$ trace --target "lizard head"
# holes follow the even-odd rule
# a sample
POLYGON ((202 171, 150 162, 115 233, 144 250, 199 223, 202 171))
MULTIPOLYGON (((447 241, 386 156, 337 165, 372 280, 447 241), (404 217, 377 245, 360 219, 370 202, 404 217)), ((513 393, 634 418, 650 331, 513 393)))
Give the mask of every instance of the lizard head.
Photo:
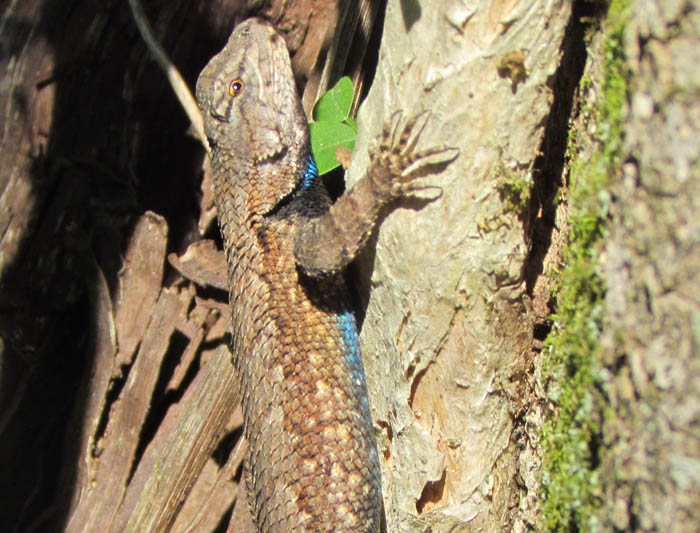
POLYGON ((288 53, 284 40, 269 23, 257 19, 248 19, 236 27, 223 50, 210 61, 199 76, 196 89, 197 100, 203 115, 205 131, 211 145, 215 164, 224 165, 231 179, 244 179, 251 200, 250 204, 261 214, 267 213, 295 189, 304 170, 310 149, 308 127, 295 84, 288 53))

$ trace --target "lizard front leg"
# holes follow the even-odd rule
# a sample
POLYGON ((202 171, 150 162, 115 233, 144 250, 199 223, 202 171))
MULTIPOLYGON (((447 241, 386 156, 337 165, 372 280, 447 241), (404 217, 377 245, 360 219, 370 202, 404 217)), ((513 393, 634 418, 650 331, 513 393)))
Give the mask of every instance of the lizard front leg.
POLYGON ((401 113, 395 113, 391 122, 385 126, 382 133, 370 146, 370 163, 366 174, 348 191, 335 202, 326 214, 300 225, 295 238, 295 256, 297 263, 305 273, 313 277, 330 275, 342 270, 350 263, 365 244, 378 220, 382 208, 395 199, 431 187, 418 180, 427 165, 446 164, 455 159, 459 152, 456 148, 437 147, 420 151, 415 150, 418 140, 430 116, 430 112, 426 111, 406 121, 401 113))

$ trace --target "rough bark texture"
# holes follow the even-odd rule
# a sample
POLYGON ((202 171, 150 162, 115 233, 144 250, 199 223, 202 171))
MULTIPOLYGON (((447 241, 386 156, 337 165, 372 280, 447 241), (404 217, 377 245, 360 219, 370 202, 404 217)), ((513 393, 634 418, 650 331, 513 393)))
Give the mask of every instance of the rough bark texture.
POLYGON ((533 328, 524 276, 530 244, 529 230, 519 220, 528 205, 511 206, 498 191, 506 184, 528 190, 553 100, 551 83, 560 60, 562 40, 572 11, 570 1, 474 2, 467 5, 450 1, 425 3, 388 2, 380 58, 373 86, 359 113, 360 137, 349 172, 351 184, 366 166, 365 139, 374 137, 395 110, 431 110, 433 114, 421 140, 427 146, 438 143, 459 147, 462 153, 439 184, 443 195, 433 202, 408 202, 381 225, 376 244, 360 264, 363 292, 369 301, 361 335, 380 452, 383 457, 383 485, 388 531, 511 530, 520 492, 515 482, 518 458, 512 435, 515 414, 520 410, 533 339, 533 328))
POLYGON ((606 421, 603 432, 606 443, 601 472, 604 495, 603 525, 629 531, 696 531, 700 522, 700 307, 700 72, 700 1, 638 1, 630 3, 630 17, 624 29, 625 61, 630 73, 628 92, 629 106, 624 115, 623 167, 613 186, 613 221, 602 261, 603 275, 607 289, 604 312, 603 360, 613 371, 609 391, 612 413, 606 421))
POLYGON ((537 363, 538 383, 547 389, 542 397, 553 410, 542 434, 544 461, 542 484, 544 506, 539 525, 546 531, 697 531, 700 502, 700 451, 698 379, 698 275, 700 230, 696 215, 699 200, 698 79, 696 63, 700 31, 699 2, 614 1, 602 6, 602 27, 594 24, 587 40, 588 58, 576 100, 567 153, 570 164, 569 184, 559 194, 569 205, 569 242, 563 258, 552 333, 548 338, 542 367, 537 363))

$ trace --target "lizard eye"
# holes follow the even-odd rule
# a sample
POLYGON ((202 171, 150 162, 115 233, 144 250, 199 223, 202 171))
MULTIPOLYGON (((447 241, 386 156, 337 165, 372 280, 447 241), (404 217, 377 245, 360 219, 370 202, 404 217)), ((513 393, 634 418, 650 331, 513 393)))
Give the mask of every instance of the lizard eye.
POLYGON ((235 96, 241 92, 243 88, 243 83, 240 79, 236 79, 230 83, 229 88, 229 93, 231 96, 235 96))

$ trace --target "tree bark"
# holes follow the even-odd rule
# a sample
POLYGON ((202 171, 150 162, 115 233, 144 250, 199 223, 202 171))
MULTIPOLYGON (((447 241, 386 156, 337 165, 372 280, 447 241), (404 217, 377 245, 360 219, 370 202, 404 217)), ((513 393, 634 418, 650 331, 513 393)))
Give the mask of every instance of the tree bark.
POLYGON ((624 28, 624 59, 629 77, 619 172, 612 186, 612 221, 605 245, 601 271, 607 288, 604 305, 602 348, 603 363, 611 372, 609 383, 610 412, 603 427, 605 446, 600 469, 605 497, 602 523, 620 530, 696 532, 700 518, 700 277, 700 109, 700 78, 697 71, 700 51, 700 1, 630 2, 629 18, 624 28))
POLYGON ((527 193, 533 185, 538 160, 554 98, 552 81, 556 76, 572 5, 568 1, 472 2, 468 6, 452 2, 388 2, 380 58, 372 88, 359 113, 360 135, 349 171, 350 184, 367 168, 366 146, 396 111, 411 115, 427 109, 433 113, 418 146, 446 145, 460 148, 460 157, 441 174, 428 176, 425 181, 442 189, 435 201, 407 200, 381 224, 376 241, 360 263, 361 292, 367 307, 361 338, 383 467, 383 485, 388 531, 498 531, 516 528, 519 491, 516 481, 520 453, 513 435, 516 416, 529 406, 528 372, 531 365, 534 321, 525 275, 530 259, 532 221, 527 193), (505 191, 525 191, 515 202, 505 191))

